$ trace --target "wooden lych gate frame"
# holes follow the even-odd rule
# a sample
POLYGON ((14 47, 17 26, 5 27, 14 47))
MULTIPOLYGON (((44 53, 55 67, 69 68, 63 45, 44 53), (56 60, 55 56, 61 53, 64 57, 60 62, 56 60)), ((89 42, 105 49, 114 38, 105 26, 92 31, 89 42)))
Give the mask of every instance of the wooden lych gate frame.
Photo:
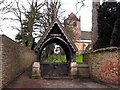
POLYGON ((39 60, 42 65, 42 61, 41 54, 43 49, 48 45, 52 43, 56 43, 62 47, 66 55, 66 57, 67 61, 69 67, 71 62, 75 62, 76 60, 76 54, 77 48, 74 43, 71 39, 68 34, 70 33, 68 32, 66 32, 64 28, 58 18, 54 19, 54 20, 49 27, 45 32, 41 38, 38 42, 34 49, 35 53, 36 51, 38 62, 39 60))

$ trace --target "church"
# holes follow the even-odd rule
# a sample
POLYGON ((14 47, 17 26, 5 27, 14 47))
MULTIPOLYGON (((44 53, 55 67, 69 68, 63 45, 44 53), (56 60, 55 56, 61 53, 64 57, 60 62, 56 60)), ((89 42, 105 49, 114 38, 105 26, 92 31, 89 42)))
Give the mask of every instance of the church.
POLYGON ((81 28, 81 22, 80 18, 76 18, 78 17, 72 12, 68 15, 68 18, 64 20, 64 27, 67 32, 69 32, 69 35, 68 36, 72 39, 75 44, 77 48, 78 49, 77 54, 80 54, 86 51, 91 49, 91 32, 89 31, 82 31, 81 28))

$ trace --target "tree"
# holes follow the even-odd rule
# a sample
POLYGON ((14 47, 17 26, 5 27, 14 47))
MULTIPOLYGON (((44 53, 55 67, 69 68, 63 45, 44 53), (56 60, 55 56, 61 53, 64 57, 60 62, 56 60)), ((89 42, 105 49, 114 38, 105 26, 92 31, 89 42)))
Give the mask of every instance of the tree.
MULTIPOLYGON (((16 38, 20 44, 21 43, 23 46, 27 46, 26 42, 27 42, 26 38, 27 40, 27 32, 23 29, 25 29, 24 26, 24 21, 22 17, 23 14, 25 17, 26 12, 26 9, 24 8, 25 11, 23 13, 20 8, 19 3, 17 0, 16 3, 17 8, 15 8, 15 10, 12 10, 11 11, 16 17, 18 21, 20 24, 20 29, 19 27, 15 27, 19 32, 16 36, 15 40, 16 38)), ((12 8, 13 9, 14 9, 14 7, 12 8)), ((14 28, 14 27, 13 26, 13 28, 14 28)))
POLYGON ((60 0, 45 0, 45 3, 43 8, 43 12, 38 13, 38 18, 41 18, 37 20, 42 28, 45 30, 47 30, 47 29, 56 17, 60 18, 64 16, 63 15, 64 11, 62 10, 61 9, 61 4, 60 0))
POLYGON ((61 5, 61 4, 59 0, 46 0, 43 2, 42 3, 37 0, 32 0, 32 2, 29 2, 29 0, 28 1, 28 5, 26 5, 26 8, 23 2, 22 4, 22 0, 14 0, 11 5, 10 7, 5 8, 5 13, 10 13, 14 14, 15 17, 14 18, 10 18, 8 17, 3 19, 5 20, 9 20, 16 21, 21 25, 19 26, 12 26, 12 28, 18 30, 19 32, 16 36, 16 41, 24 46, 26 46, 30 48, 32 48, 33 45, 36 38, 40 38, 50 25, 52 21, 53 21, 56 16, 60 17, 64 14, 61 14, 65 11, 61 12, 60 13, 61 5))
POLYGON ((115 46, 120 47, 120 3, 118 3, 117 9, 116 13, 117 15, 116 19, 117 18, 114 24, 113 32, 112 33, 110 45, 113 46, 115 46))
MULTIPOLYGON (((37 22, 35 22, 37 15, 37 14, 41 8, 44 4, 44 3, 37 4, 38 2, 37 1, 35 2, 32 1, 31 5, 29 2, 30 8, 30 9, 26 11, 26 10, 25 8, 23 9, 27 12, 25 12, 24 16, 25 14, 25 19, 24 20, 20 20, 21 25, 21 29, 19 33, 17 34, 16 39, 17 41, 18 39, 20 43, 21 41, 25 47, 26 46, 32 49, 33 49, 33 48, 35 41, 35 37, 33 36, 33 32, 34 33, 36 29, 34 27, 38 25, 34 24, 37 22)), ((21 12, 21 10, 18 11, 21 12)))
POLYGON ((118 4, 116 3, 118 2, 111 2, 107 1, 109 2, 105 2, 99 7, 98 12, 98 37, 99 35, 98 39, 95 44, 93 48, 94 49, 96 49, 108 47, 110 46, 111 36, 113 31, 114 25, 115 22, 117 18, 116 19, 117 15, 116 12, 118 4))
POLYGON ((85 1, 87 0, 77 0, 77 2, 75 6, 76 6, 76 14, 78 14, 83 6, 85 6, 85 1))
MULTIPOLYGON (((32 0, 32 2, 26 1, 25 3, 27 3, 25 7, 24 3, 22 1, 23 0, 15 0, 11 2, 12 3, 6 6, 6 7, 2 9, 4 12, 4 14, 11 14, 14 16, 10 17, 8 16, 3 19, 5 20, 9 20, 13 22, 17 22, 18 24, 19 25, 15 26, 13 24, 12 29, 18 30, 19 32, 16 36, 16 41, 24 46, 26 46, 30 48, 32 48, 32 47, 34 43, 33 41, 35 40, 33 36, 33 32, 35 32, 34 30, 36 15, 37 11, 41 9, 41 7, 45 4, 42 2, 38 3, 40 4, 36 3, 39 1, 35 0, 37 1, 32 0)), ((7 4, 7 1, 6 2, 7 4)))
POLYGON ((115 25, 113 30, 111 38, 111 43, 110 41, 111 46, 115 46, 120 47, 120 18, 115 21, 115 25))
POLYGON ((3 16, 4 13, 2 12, 4 12, 6 8, 10 8, 12 3, 13 2, 7 3, 6 0, 0 0, 0 11, 1 17, 0 18, 0 30, 2 33, 2 28, 1 28, 3 25, 2 24, 4 19, 3 16))
MULTIPOLYGON (((64 11, 61 10, 61 2, 58 0, 49 0, 51 1, 47 0, 45 2, 44 10, 43 8, 42 16, 39 16, 40 20, 38 20, 41 26, 44 30, 45 32, 54 20, 56 17, 61 18, 64 12, 64 11)), ((45 51, 45 56, 47 56, 47 58, 50 54, 53 49, 54 51, 55 45, 53 44, 55 43, 51 44, 50 45, 46 47, 44 53, 45 51)), ((40 15, 42 14, 37 14, 40 15)))
MULTIPOLYGON (((50 25, 57 16, 60 17, 61 17, 61 14, 65 11, 60 12, 61 4, 59 0, 50 0, 52 1, 46 0, 45 2, 38 4, 37 0, 35 3, 33 1, 31 5, 30 3, 30 10, 26 12, 28 13, 25 14, 25 21, 24 19, 21 25, 22 26, 21 30, 16 37, 16 39, 23 43, 24 41, 24 45, 30 47, 34 45, 32 44, 36 42, 32 42, 36 39, 34 38, 39 38, 43 35, 44 31, 46 31, 50 25), (39 34, 37 33, 39 32, 35 33, 37 31, 41 32, 39 34), (22 36, 23 34, 23 38, 22 36)), ((47 47, 46 51, 47 53, 49 49, 48 48, 50 47, 47 47)), ((53 46, 54 49, 54 45, 53 44, 50 48, 51 50, 53 46)))
MULTIPOLYGON (((1 0, 0 2, 0 6, 3 4, 5 0, 1 0)), ((2 6, 0 9, 1 10, 2 10, 2 6)))

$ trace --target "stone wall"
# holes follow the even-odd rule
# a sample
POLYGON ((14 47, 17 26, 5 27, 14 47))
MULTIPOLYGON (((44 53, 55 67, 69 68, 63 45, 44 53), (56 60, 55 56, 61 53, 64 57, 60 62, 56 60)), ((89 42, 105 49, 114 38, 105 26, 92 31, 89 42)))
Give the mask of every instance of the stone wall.
POLYGON ((115 84, 120 84, 119 78, 120 78, 119 74, 120 72, 120 56, 119 58, 120 49, 119 49, 115 47, 110 47, 112 48, 101 49, 94 51, 90 53, 84 54, 84 59, 85 61, 89 60, 88 61, 90 76, 91 78, 97 81, 101 81, 106 83, 115 84))
POLYGON ((89 78, 90 77, 88 64, 84 63, 81 63, 71 62, 70 68, 71 67, 70 73, 71 77, 84 78, 89 78))
POLYGON ((2 60, 0 60, 1 63, 2 61, 2 87, 3 87, 7 84, 13 80, 21 74, 29 67, 31 66, 31 65, 36 59, 35 55, 33 51, 25 47, 23 47, 7 37, 3 35, 1 36, 0 37, 2 37, 2 45, 1 44, 0 47, 2 46, 2 51, 1 49, 0 51, 2 52, 2 60))
POLYGON ((78 63, 77 68, 77 77, 80 78, 89 78, 90 77, 88 64, 84 63, 78 63))
POLYGON ((0 34, 0 90, 1 90, 2 84, 2 36, 0 34))

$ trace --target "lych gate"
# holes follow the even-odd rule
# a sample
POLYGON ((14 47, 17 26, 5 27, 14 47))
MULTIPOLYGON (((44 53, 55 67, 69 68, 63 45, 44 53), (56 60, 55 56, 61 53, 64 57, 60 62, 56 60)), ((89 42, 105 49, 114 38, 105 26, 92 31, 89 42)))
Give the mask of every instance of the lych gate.
POLYGON ((56 76, 65 75, 69 75, 70 70, 70 66, 71 62, 75 62, 76 60, 76 53, 77 49, 75 45, 71 39, 69 38, 71 37, 68 37, 69 32, 66 32, 64 29, 64 28, 60 22, 58 18, 56 18, 50 26, 46 32, 45 30, 45 32, 41 38, 38 42, 35 48, 36 49, 34 49, 37 54, 38 60, 40 61, 41 67, 41 74, 43 75, 56 76), (42 60, 41 55, 44 48, 50 44, 53 44, 51 43, 56 43, 61 46, 64 51, 66 55, 66 61, 67 59, 66 63, 44 63, 42 60))

